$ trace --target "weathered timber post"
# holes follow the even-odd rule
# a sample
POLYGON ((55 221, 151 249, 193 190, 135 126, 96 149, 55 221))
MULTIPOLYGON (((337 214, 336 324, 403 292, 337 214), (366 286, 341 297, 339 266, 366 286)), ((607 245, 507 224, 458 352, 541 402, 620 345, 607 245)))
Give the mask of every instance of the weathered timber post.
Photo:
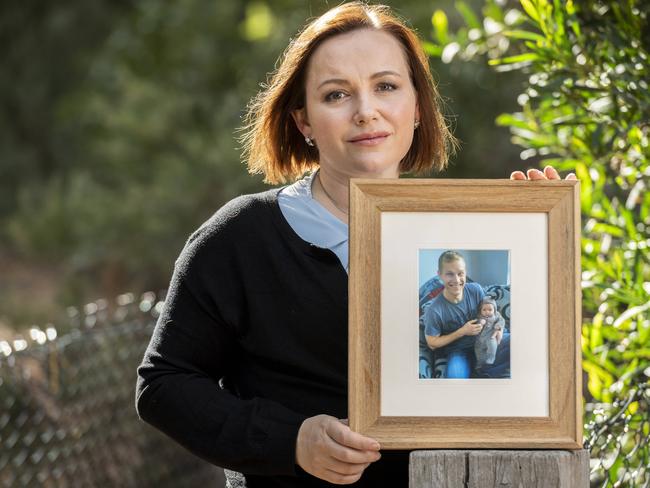
POLYGON ((540 450, 532 451, 510 450, 428 450, 411 452, 409 488, 589 488, 589 454, 587 450, 566 451, 560 450, 540 450))

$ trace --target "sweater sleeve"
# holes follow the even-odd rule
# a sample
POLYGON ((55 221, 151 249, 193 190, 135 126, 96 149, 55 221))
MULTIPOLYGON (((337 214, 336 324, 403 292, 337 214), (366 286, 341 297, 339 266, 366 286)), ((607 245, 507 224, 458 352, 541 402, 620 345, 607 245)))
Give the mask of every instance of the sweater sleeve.
POLYGON ((262 398, 242 399, 220 387, 219 380, 225 376, 236 359, 238 344, 235 332, 206 300, 204 290, 196 289, 196 284, 176 269, 171 282, 166 302, 138 371, 136 394, 136 408, 140 418, 163 432, 195 454, 213 464, 249 474, 270 475, 296 475, 295 447, 298 430, 305 417, 274 401, 262 398))

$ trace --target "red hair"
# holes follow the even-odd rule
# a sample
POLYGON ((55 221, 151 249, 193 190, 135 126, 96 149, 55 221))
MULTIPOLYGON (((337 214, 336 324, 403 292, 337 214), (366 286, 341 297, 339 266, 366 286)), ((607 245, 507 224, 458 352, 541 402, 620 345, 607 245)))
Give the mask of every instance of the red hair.
POLYGON ((352 2, 343 4, 328 11, 308 24, 289 45, 282 56, 280 65, 271 78, 269 83, 249 104, 241 141, 243 145, 243 156, 251 173, 264 173, 266 183, 276 184, 295 180, 318 165, 319 157, 317 148, 306 144, 291 115, 293 111, 304 107, 306 74, 309 59, 320 44, 336 35, 360 29, 371 29, 383 31, 392 35, 403 47, 419 106, 420 124, 414 135, 413 141, 399 168, 401 173, 412 172, 418 174, 446 168, 450 152, 456 148, 456 140, 450 132, 440 109, 440 98, 429 69, 428 59, 415 32, 393 14, 387 6, 366 4, 361 2, 352 2))

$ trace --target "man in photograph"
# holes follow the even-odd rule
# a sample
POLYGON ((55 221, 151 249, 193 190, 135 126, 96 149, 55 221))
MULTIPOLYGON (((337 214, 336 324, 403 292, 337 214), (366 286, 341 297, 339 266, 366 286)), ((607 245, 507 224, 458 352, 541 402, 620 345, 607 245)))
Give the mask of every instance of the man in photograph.
MULTIPOLYGON (((438 274, 444 286, 443 292, 434 298, 424 314, 425 335, 428 346, 439 355, 447 356, 446 378, 471 378, 475 362, 474 343, 483 326, 476 320, 478 307, 486 293, 478 283, 466 283, 466 265, 464 257, 456 251, 445 251, 438 259, 438 274)), ((498 345, 494 364, 483 368, 480 377, 510 377, 510 353, 509 334, 499 329, 495 334, 498 345)))

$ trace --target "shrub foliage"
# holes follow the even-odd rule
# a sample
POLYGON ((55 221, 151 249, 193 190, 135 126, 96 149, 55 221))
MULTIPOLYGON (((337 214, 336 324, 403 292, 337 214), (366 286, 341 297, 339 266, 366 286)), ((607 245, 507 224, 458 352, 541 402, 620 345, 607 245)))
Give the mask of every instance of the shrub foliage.
MULTIPOLYGON (((650 29, 647 6, 641 0, 624 0, 619 2, 539 0, 522 0, 511 9, 501 1, 488 0, 483 5, 482 16, 475 13, 463 2, 456 2, 456 9, 463 19, 463 26, 451 34, 447 14, 438 10, 432 15, 433 41, 426 45, 428 53, 445 61, 484 59, 499 72, 517 70, 526 74, 528 79, 517 99, 521 111, 499 115, 497 124, 509 127, 513 142, 522 147, 521 159, 575 172, 581 181, 583 318, 582 333, 583 367, 587 375, 587 421, 594 421, 589 405, 626 405, 621 418, 638 418, 624 429, 648 434, 648 423, 647 402, 625 402, 639 390, 647 391, 650 366, 650 199, 649 185, 650 79, 650 29)), ((618 444, 618 460, 608 466, 610 480, 622 479, 620 469, 626 454, 639 445, 632 439, 618 444)), ((649 474, 642 468, 627 481, 637 482, 649 474)))

